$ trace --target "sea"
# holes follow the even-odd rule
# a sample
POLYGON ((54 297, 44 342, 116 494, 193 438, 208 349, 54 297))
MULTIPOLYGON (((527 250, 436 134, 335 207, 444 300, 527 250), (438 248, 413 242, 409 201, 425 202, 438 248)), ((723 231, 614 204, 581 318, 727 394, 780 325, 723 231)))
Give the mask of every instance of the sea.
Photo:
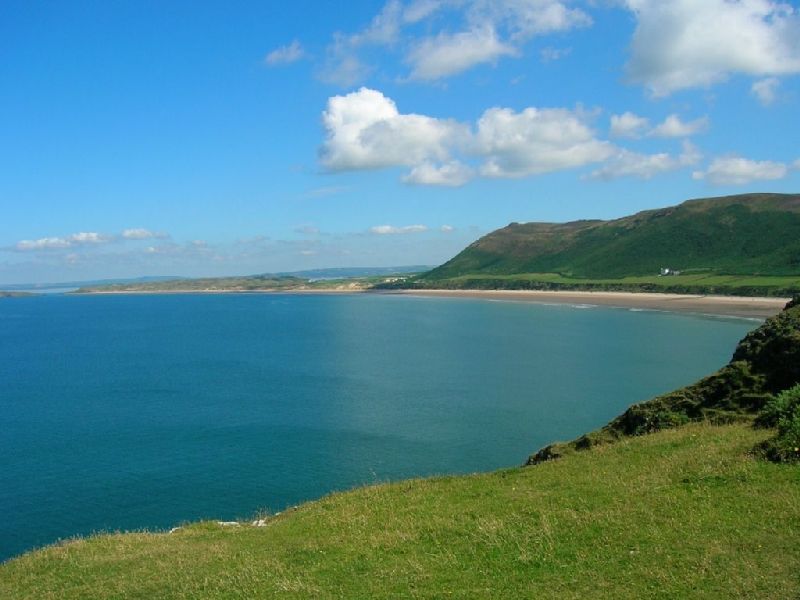
POLYGON ((74 536, 113 531, 165 530, 189 521, 251 519, 352 487, 414 477, 484 471, 521 465, 531 453, 554 440, 566 440, 603 425, 630 405, 692 382, 727 363, 738 340, 759 323, 752 320, 601 307, 370 294, 259 294, 81 295, 55 294, 0 300, 0 560, 74 536))

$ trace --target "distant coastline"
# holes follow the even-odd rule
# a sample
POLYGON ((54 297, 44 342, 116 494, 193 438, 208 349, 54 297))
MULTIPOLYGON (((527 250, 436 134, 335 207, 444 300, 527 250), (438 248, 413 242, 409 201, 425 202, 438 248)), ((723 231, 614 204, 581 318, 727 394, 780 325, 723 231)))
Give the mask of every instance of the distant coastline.
POLYGON ((449 289, 375 290, 352 287, 336 287, 338 288, 262 289, 238 290, 234 289, 118 290, 72 292, 72 295, 150 295, 173 294, 289 294, 294 295, 313 294, 370 294, 452 298, 468 298, 549 304, 579 304, 671 312, 706 314, 721 316, 764 319, 779 313, 790 298, 676 294, 633 292, 542 291, 524 290, 457 290, 449 289))

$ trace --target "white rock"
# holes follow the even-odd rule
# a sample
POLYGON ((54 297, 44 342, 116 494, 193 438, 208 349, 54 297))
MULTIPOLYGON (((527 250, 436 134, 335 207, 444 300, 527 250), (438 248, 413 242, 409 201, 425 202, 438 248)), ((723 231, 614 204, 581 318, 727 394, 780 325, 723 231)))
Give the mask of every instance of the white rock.
POLYGON ((217 524, 224 527, 236 527, 241 526, 239 525, 241 524, 236 521, 217 521, 217 524))

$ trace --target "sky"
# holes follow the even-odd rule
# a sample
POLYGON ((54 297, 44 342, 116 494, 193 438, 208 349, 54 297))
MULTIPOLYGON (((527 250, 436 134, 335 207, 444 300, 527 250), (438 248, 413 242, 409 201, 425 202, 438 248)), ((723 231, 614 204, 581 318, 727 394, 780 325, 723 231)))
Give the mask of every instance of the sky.
POLYGON ((613 218, 694 198, 740 193, 800 191, 800 7, 798 3, 763 0, 404 0, 332 2, 44 1, 4 0, 0 5, 0 284, 53 282, 152 275, 223 276, 331 267, 438 265, 482 235, 512 222, 613 218))

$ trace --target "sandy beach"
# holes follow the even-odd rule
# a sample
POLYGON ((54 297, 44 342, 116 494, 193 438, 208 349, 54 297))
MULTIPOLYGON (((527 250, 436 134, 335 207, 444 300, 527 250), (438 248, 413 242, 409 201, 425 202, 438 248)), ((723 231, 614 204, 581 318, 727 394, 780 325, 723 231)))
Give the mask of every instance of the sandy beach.
POLYGON ((321 289, 306 289, 220 290, 207 289, 193 290, 116 290, 83 292, 79 295, 155 295, 164 294, 291 294, 355 294, 368 293, 388 295, 404 295, 451 298, 470 298, 550 304, 576 304, 703 314, 762 319, 775 315, 783 309, 790 298, 751 297, 729 296, 618 292, 502 290, 400 290, 382 291, 353 288, 321 289))
POLYGON ((693 313, 763 319, 774 315, 781 311, 789 299, 781 298, 722 296, 707 296, 672 294, 616 292, 500 290, 401 290, 388 293, 433 297, 456 297, 546 303, 579 304, 693 313))

